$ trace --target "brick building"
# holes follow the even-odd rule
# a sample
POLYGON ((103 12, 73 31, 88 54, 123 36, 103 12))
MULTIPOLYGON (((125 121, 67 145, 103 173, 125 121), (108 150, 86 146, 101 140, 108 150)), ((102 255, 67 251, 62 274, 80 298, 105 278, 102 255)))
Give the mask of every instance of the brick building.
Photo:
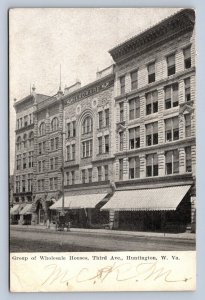
POLYGON ((72 221, 72 226, 83 227, 104 227, 136 230, 175 231, 195 230, 195 201, 196 197, 195 184, 196 149, 195 136, 195 36, 194 32, 195 16, 193 10, 184 9, 109 51, 115 64, 98 73, 95 81, 83 87, 78 82, 52 97, 36 94, 34 89, 31 95, 15 103, 17 118, 16 143, 16 162, 14 176, 14 193, 16 205, 21 203, 25 212, 25 202, 30 204, 27 212, 29 216, 22 213, 20 223, 25 218, 30 218, 30 222, 42 224, 48 219, 52 221, 64 205, 67 219, 72 221), (18 144, 24 145, 24 133, 29 137, 32 131, 32 143, 26 151, 27 157, 32 151, 33 163, 29 168, 29 160, 24 169, 25 154, 24 147, 19 150, 18 144), (24 127, 18 127, 26 115, 32 114, 32 122, 24 127), (32 191, 23 183, 28 181, 32 177, 32 191))

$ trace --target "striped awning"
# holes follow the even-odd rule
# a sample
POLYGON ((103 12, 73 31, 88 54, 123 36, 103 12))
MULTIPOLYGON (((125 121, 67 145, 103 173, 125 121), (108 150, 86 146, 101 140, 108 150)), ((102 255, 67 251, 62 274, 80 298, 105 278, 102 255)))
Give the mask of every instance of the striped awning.
POLYGON ((21 210, 19 214, 21 215, 25 215, 32 214, 31 208, 32 210, 32 204, 26 204, 22 210, 21 210))
POLYGON ((100 209, 102 210, 127 211, 163 211, 176 210, 176 209, 190 188, 190 185, 186 185, 182 186, 178 186, 150 189, 132 190, 116 191, 112 198, 100 209))
MULTIPOLYGON (((89 208, 93 208, 108 194, 104 194, 98 193, 100 194, 91 194, 81 195, 65 196, 64 201, 64 208, 67 209, 76 209, 89 208)), ((48 208, 50 209, 57 210, 61 210, 62 208, 62 197, 57 201, 53 204, 53 205, 48 208)))
POLYGON ((10 210, 10 214, 12 215, 16 215, 20 213, 19 212, 20 204, 18 204, 14 205, 10 210))

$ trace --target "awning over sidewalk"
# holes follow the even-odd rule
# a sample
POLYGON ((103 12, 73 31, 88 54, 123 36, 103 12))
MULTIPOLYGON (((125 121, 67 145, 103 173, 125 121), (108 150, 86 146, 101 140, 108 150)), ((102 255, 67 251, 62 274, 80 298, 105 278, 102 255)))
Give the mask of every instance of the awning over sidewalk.
POLYGON ((19 212, 20 204, 18 204, 14 205, 10 210, 10 214, 12 215, 16 215, 20 213, 19 212))
POLYGON ((185 186, 178 186, 161 188, 153 189, 129 190, 120 191, 116 191, 111 200, 106 203, 101 209, 102 210, 128 211, 162 211, 175 210, 186 194, 191 186, 186 184, 185 186))
POLYGON ((21 215, 25 215, 32 214, 31 208, 32 210, 32 204, 26 204, 24 208, 21 210, 19 214, 21 215))
MULTIPOLYGON (((69 196, 65 196, 64 201, 64 208, 67 209, 76 209, 89 208, 93 208, 107 195, 105 194, 88 194, 84 195, 79 195, 69 196)), ((50 205, 49 209, 60 210, 62 209, 62 198, 61 198, 51 206, 50 205)))

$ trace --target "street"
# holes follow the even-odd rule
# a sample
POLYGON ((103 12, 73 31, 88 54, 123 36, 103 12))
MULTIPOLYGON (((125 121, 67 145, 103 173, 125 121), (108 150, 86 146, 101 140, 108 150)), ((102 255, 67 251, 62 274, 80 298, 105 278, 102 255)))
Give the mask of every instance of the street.
POLYGON ((105 232, 99 231, 88 231, 90 232, 82 231, 58 232, 50 230, 33 230, 26 228, 10 228, 10 252, 63 252, 94 251, 166 251, 182 251, 195 250, 195 240, 187 238, 178 238, 167 236, 168 237, 153 235, 149 236, 142 232, 139 236, 131 232, 127 233, 118 233, 110 231, 105 232))

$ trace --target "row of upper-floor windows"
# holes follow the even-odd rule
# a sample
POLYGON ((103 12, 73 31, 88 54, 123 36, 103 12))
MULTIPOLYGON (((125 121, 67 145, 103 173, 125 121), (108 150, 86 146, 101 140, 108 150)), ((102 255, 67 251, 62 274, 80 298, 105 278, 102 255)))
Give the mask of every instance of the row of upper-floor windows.
MULTIPOLYGON (((165 175, 176 174, 180 173, 179 172, 179 153, 178 149, 173 149, 175 150, 170 150, 165 152, 165 175)), ((146 170, 146 177, 159 176, 159 171, 158 154, 156 153, 152 153, 147 155, 146 155, 145 159, 146 161, 145 166, 146 170)), ((140 164, 140 158, 139 156, 135 156, 128 159, 128 173, 129 179, 140 178, 141 168, 142 168, 140 164)), ((192 172, 192 163, 191 146, 189 146, 184 148, 185 152, 185 172, 192 172)), ((119 180, 123 180, 124 170, 124 164, 123 159, 119 159, 119 180)))
POLYGON ((28 174, 28 176, 24 175, 19 176, 21 175, 16 176, 15 183, 15 191, 16 193, 27 192, 32 192, 33 188, 32 177, 33 179, 33 174, 28 174))
MULTIPOLYGON (((175 53, 166 57, 166 61, 167 67, 166 65, 167 71, 167 76, 175 75, 176 71, 176 55, 175 53)), ((147 65, 147 79, 144 80, 148 84, 152 83, 156 81, 156 64, 157 63, 153 62, 147 65)), ((184 60, 184 69, 188 69, 191 68, 192 64, 191 59, 191 45, 183 50, 184 60)), ((131 85, 131 90, 137 89, 139 86, 139 75, 138 68, 130 73, 131 85)), ((125 75, 124 75, 120 77, 120 93, 121 95, 125 94, 126 90, 126 82, 125 75)))
MULTIPOLYGON (((179 135, 179 118, 177 115, 176 117, 168 118, 164 120, 164 137, 165 143, 173 141, 179 140, 180 136, 179 135)), ((151 122, 153 123, 146 124, 145 127, 146 146, 157 145, 158 143, 159 137, 158 130, 158 122, 151 122)), ((128 129, 129 137, 129 149, 135 149, 140 148, 141 144, 141 141, 140 126, 139 126, 132 128, 128 129)), ((191 114, 185 114, 184 117, 184 133, 183 137, 186 138, 191 137, 192 131, 191 118, 191 114)), ((124 131, 120 131, 119 134, 119 151, 123 151, 124 149, 124 131)))
MULTIPOLYGON (((172 84, 164 87, 164 109, 166 110, 175 107, 179 106, 179 85, 178 83, 174 83, 172 84)), ((158 111, 158 90, 154 90, 145 94, 145 105, 146 109, 145 110, 145 114, 148 115, 159 112, 158 111)), ((129 120, 133 120, 139 118, 140 118, 140 105, 144 105, 141 101, 140 97, 134 97, 128 101, 129 109, 129 120)), ((192 100, 191 97, 190 78, 186 78, 184 81, 184 92, 185 102, 188 102, 192 100)), ((124 102, 119 102, 119 121, 121 122, 125 120, 125 115, 124 102)))
POLYGON ((16 128, 17 130, 28 126, 32 124, 33 124, 33 115, 32 113, 27 115, 26 115, 23 117, 17 119, 16 122, 16 128))
MULTIPOLYGON (((49 127, 49 131, 53 131, 52 132, 59 130, 59 121, 57 117, 54 117, 52 120, 50 125, 52 126, 49 127)), ((42 136, 46 134, 48 130, 48 125, 47 127, 45 122, 41 122, 39 126, 39 136, 42 136)))
MULTIPOLYGON (((59 167, 58 157, 53 157, 49 159, 49 170, 57 170, 59 167)), ((38 160, 37 164, 38 168, 38 171, 39 173, 47 171, 46 170, 46 161, 45 159, 43 160, 38 160)))
POLYGON ((16 142, 16 147, 17 151, 24 149, 26 149, 28 147, 33 147, 34 141, 34 133, 32 132, 31 131, 28 135, 26 134, 23 135, 23 137, 19 136, 17 137, 16 142))
POLYGON ((20 154, 19 153, 16 157, 16 169, 19 170, 28 168, 32 168, 33 166, 33 151, 29 151, 31 152, 20 154))

